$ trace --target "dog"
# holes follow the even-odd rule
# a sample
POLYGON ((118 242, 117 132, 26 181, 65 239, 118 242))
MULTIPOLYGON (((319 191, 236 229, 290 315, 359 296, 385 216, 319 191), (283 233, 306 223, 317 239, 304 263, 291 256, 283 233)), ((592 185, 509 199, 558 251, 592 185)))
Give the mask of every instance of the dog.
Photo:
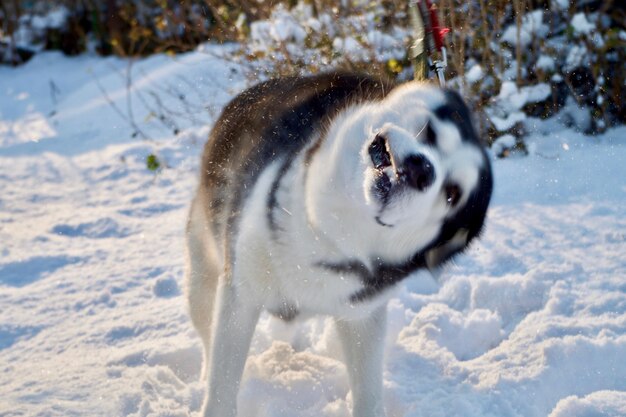
POLYGON ((423 269, 436 271, 481 233, 493 187, 492 173, 488 157, 472 124, 470 112, 457 92, 414 81, 396 85, 361 74, 342 72, 303 77, 286 77, 263 82, 242 92, 228 104, 214 126, 203 152, 199 187, 191 205, 187 229, 187 296, 191 319, 204 344, 203 378, 209 384, 202 412, 205 417, 235 417, 237 393, 254 330, 260 313, 265 310, 285 321, 317 314, 333 316, 343 348, 352 394, 354 417, 384 417, 382 378, 386 307, 396 285, 413 272, 423 269))

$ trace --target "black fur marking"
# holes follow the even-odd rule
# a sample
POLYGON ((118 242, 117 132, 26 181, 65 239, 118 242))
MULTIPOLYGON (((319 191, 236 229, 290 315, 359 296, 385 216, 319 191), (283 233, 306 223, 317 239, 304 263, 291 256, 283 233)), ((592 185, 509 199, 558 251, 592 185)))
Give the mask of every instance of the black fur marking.
POLYGON ((426 127, 426 139, 425 143, 428 145, 435 147, 437 146, 437 136, 434 130, 430 121, 428 121, 426 127))
POLYGON ((321 147, 325 135, 320 134, 317 140, 306 150, 304 158, 304 167, 305 171, 302 180, 302 184, 303 188, 306 185, 309 173, 309 170, 312 159, 321 147))
POLYGON ((368 269, 366 265, 358 261, 354 260, 338 263, 319 262, 315 266, 340 274, 350 274, 357 275, 364 285, 364 288, 351 295, 349 299, 350 303, 356 303, 366 301, 401 281, 413 272, 426 267, 425 256, 425 252, 419 252, 410 259, 404 263, 394 264, 388 264, 379 259, 373 261, 373 270, 368 269))
POLYGON ((284 230, 277 224, 275 214, 275 209, 279 207, 277 197, 277 193, 280 187, 281 181, 283 177, 288 171, 292 164, 293 159, 286 159, 280 167, 272 184, 272 186, 268 195, 267 206, 267 219, 270 231, 273 233, 274 238, 276 237, 274 232, 284 230))
POLYGON ((380 216, 376 216, 375 219, 378 224, 385 227, 392 227, 394 226, 383 222, 380 218, 380 216))
MULTIPOLYGON (((483 154, 486 161, 484 167, 479 174, 479 183, 470 195, 464 206, 443 224, 440 234, 433 249, 436 250, 438 246, 444 246, 446 242, 452 239, 458 230, 464 229, 468 231, 467 243, 479 236, 482 231, 487 210, 492 193, 493 187, 493 180, 490 165, 486 159, 487 157, 483 149, 483 154)), ((453 251, 444 252, 447 255, 440 259, 440 263, 444 263, 466 248, 464 247, 453 251)))
POLYGON ((474 144, 480 151, 483 157, 483 167, 479 173, 479 180, 464 206, 457 211, 454 216, 446 220, 431 250, 444 255, 435 257, 439 264, 445 263, 458 253, 463 251, 473 239, 480 235, 482 231, 487 210, 493 189, 493 178, 488 156, 473 126, 471 114, 467 106, 459 94, 452 90, 445 90, 446 104, 435 110, 435 115, 443 120, 451 121, 458 127, 464 142, 474 144), (451 250, 445 246, 461 228, 468 231, 467 242, 464 247, 451 250))
POLYGON ((472 124, 472 119, 469 110, 463 100, 458 93, 452 90, 445 90, 444 93, 446 99, 446 103, 433 111, 437 117, 445 121, 453 122, 459 129, 461 133, 462 140, 478 144, 479 140, 472 124))
POLYGON ((311 161, 313 157, 321 147, 323 141, 323 137, 321 134, 320 137, 306 152, 304 160, 304 163, 307 168, 310 166, 311 161))

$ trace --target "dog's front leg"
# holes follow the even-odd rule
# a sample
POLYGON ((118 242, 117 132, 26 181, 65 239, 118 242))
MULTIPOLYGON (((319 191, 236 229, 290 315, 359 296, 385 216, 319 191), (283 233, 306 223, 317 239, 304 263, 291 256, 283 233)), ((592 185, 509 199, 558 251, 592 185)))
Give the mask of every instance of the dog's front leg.
POLYGON ((353 404, 353 417, 385 417, 383 402, 382 377, 385 334, 386 326, 386 304, 373 312, 369 317, 358 320, 336 320, 337 327, 343 349, 352 392, 353 404))
POLYGON ((207 398, 203 410, 204 417, 236 417, 237 394, 252 336, 260 313, 260 309, 248 289, 241 286, 237 287, 225 280, 221 280, 218 290, 218 298, 215 313, 215 323, 211 356, 210 371, 208 377, 208 389, 207 398))

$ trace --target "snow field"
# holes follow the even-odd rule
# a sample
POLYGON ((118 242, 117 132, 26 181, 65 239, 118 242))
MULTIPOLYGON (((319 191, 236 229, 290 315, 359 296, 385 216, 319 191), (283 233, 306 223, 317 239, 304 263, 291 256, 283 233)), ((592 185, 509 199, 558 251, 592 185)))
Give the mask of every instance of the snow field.
MULTIPOLYGON (((132 104, 137 123, 151 139, 142 141, 110 105, 126 110, 125 61, 84 56, 69 59, 53 53, 41 53, 22 68, 0 68, 0 416, 198 416, 205 387, 198 381, 202 347, 187 317, 182 279, 184 260, 183 234, 187 208, 196 183, 199 154, 214 117, 228 99, 247 84, 234 65, 215 57, 223 50, 209 48, 175 58, 156 56, 133 64, 132 104), (149 91, 158 92, 168 107, 206 123, 174 118, 181 133, 175 137, 139 98, 150 97, 149 91), (145 157, 154 151, 168 167, 155 175, 146 169, 145 157), (188 105, 166 89, 172 83, 171 92, 184 92, 188 105), (59 92, 51 94, 51 81, 59 92)), ((626 415, 626 237, 625 128, 614 129, 599 137, 586 137, 567 127, 567 115, 547 121, 525 119, 531 156, 494 161, 496 189, 484 237, 435 280, 425 273, 404 282, 389 306, 389 326, 386 345, 385 390, 388 417, 510 417, 619 416, 626 415)), ((289 326, 265 314, 257 327, 239 396, 240 417, 348 417, 351 405, 348 383, 332 320, 321 317, 289 326)), ((539 94, 511 90, 511 94, 539 94)))

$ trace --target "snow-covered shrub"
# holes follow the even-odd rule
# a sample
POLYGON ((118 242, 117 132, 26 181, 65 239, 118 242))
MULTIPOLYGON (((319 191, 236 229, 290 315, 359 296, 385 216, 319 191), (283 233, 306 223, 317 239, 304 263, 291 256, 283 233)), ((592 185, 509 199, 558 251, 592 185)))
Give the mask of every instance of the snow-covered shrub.
POLYGON ((574 125, 586 133, 601 132, 609 126, 626 122, 626 103, 622 98, 625 83, 626 33, 620 13, 604 6, 602 2, 582 0, 578 1, 526 2, 521 1, 481 0, 470 2, 452 0, 441 3, 444 21, 453 28, 448 39, 452 53, 451 65, 452 85, 461 89, 479 111, 481 129, 494 142, 499 136, 513 134, 517 139, 518 148, 523 148, 524 127, 522 122, 528 116, 546 118, 556 115, 565 123, 575 120, 574 125), (450 5, 448 12, 443 8, 450 5))
MULTIPOLYGON (((411 78, 412 70, 407 54, 413 33, 407 11, 408 1, 400 0, 369 1, 289 0, 270 2, 262 0, 150 0, 77 2, 72 0, 36 1, 17 0, 13 2, 0 2, 0 62, 18 64, 40 49, 60 49, 70 54, 89 49, 103 54, 114 53, 125 57, 162 52, 175 53, 191 50, 204 41, 237 41, 241 48, 233 59, 248 67, 250 82, 278 75, 314 73, 339 68, 355 69, 403 81, 411 78)), ((461 91, 476 111, 478 127, 490 144, 505 134, 515 137, 515 149, 524 150, 526 117, 547 118, 557 115, 561 121, 586 133, 600 132, 613 125, 626 122, 626 101, 622 99, 626 83, 626 30, 621 9, 596 0, 432 0, 438 9, 441 23, 452 30, 446 39, 449 66, 447 71, 448 85, 461 91)))
POLYGON ((242 43, 241 55, 253 64, 254 71, 265 77, 297 73, 314 73, 335 68, 345 68, 366 70, 376 73, 386 73, 392 77, 400 73, 409 65, 406 59, 406 42, 410 33, 404 22, 406 15, 403 10, 397 11, 387 3, 363 2, 356 1, 349 7, 334 6, 326 8, 316 7, 314 3, 300 2, 290 9, 283 4, 276 5, 268 19, 249 23, 249 35, 246 42, 242 43))
POLYGON ((34 54, 43 49, 54 49, 61 50, 69 55, 75 55, 85 50, 85 36, 78 22, 67 7, 61 4, 48 4, 33 9, 33 13, 25 13, 15 17, 9 25, 8 10, 5 6, 0 13, 0 63, 20 64, 26 61, 34 54))
MULTIPOLYGON (((436 0, 442 22, 452 29, 446 40, 449 53, 448 85, 461 91, 476 110, 479 128, 490 143, 505 134, 507 148, 498 154, 507 155, 511 149, 524 149, 524 122, 528 117, 547 118, 558 114, 564 123, 573 124, 586 133, 602 131, 608 126, 626 122, 625 106, 621 96, 624 89, 626 32, 620 25, 619 14, 613 15, 598 2, 576 1, 533 2, 496 0, 436 0)), ((311 73, 345 67, 364 70, 404 80, 411 74, 407 52, 411 39, 412 30, 407 19, 406 2, 387 2, 379 3, 356 1, 347 6, 314 7, 321 2, 301 2, 290 9, 282 3, 276 6, 268 19, 249 23, 247 40, 242 44, 241 55, 249 61, 252 79, 295 73, 311 73)))
POLYGON ((217 41, 234 40, 240 33, 237 20, 241 15, 253 20, 269 16, 269 2, 264 6, 262 0, 239 1, 219 0, 140 0, 122 1, 96 0, 86 1, 64 0, 17 0, 0 3, 0 63, 20 64, 41 49, 57 49, 71 55, 90 49, 104 55, 112 53, 123 56, 142 56, 160 52, 177 53, 192 50, 199 44, 211 40, 217 41))

